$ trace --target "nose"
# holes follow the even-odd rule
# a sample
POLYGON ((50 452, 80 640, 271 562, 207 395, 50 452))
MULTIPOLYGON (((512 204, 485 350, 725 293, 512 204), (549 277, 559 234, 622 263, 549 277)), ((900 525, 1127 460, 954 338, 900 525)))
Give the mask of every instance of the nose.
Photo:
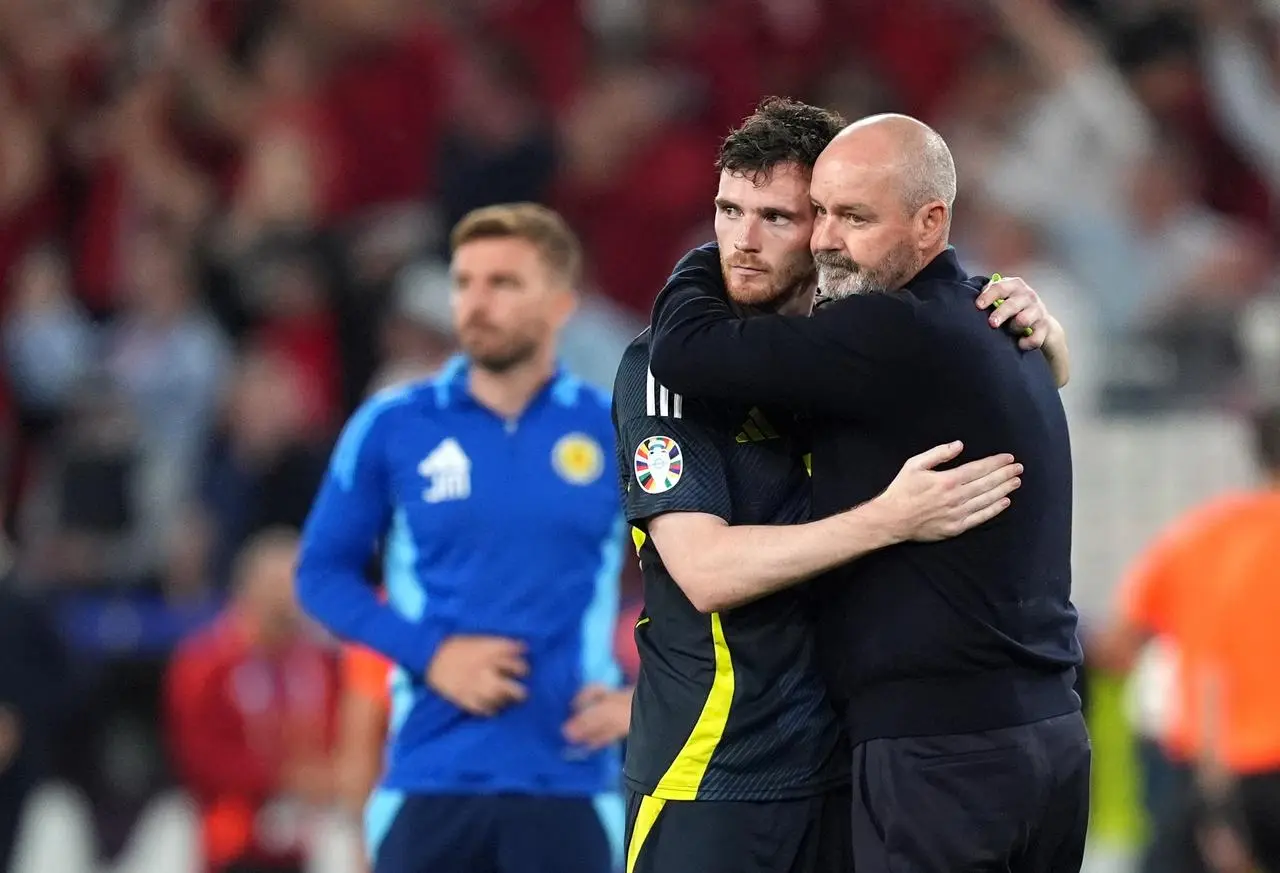
POLYGON ((744 217, 739 223, 738 232, 734 241, 735 248, 742 252, 760 252, 760 236, 758 223, 753 217, 744 217))
POLYGON ((811 237, 811 252, 815 253, 834 250, 841 248, 833 227, 830 215, 820 215, 815 218, 814 228, 811 237))

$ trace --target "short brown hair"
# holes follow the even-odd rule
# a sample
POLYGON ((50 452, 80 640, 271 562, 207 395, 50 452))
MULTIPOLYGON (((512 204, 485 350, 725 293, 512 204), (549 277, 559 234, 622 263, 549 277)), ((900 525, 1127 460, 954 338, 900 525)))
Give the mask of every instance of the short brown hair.
POLYGON ((811 171, 821 153, 846 124, 838 113, 782 97, 772 96, 762 100, 751 115, 723 141, 716 163, 716 171, 743 175, 755 181, 768 179, 777 166, 794 163, 806 171, 811 171))
POLYGON ((453 252, 465 244, 480 239, 515 238, 524 239, 536 248, 548 266, 566 279, 570 285, 577 287, 581 279, 583 255, 580 242, 563 218, 553 210, 537 203, 523 202, 487 206, 471 211, 460 220, 451 232, 450 241, 453 252))

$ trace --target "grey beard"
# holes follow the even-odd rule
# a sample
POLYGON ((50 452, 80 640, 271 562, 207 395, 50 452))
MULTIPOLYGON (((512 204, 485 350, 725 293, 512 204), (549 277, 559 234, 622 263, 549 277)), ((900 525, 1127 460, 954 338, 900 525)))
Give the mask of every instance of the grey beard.
POLYGON ((839 268, 825 268, 819 265, 818 272, 819 295, 825 299, 836 300, 858 295, 865 295, 877 290, 870 277, 863 271, 851 271, 839 268), (833 276, 832 272, 838 274, 833 276))

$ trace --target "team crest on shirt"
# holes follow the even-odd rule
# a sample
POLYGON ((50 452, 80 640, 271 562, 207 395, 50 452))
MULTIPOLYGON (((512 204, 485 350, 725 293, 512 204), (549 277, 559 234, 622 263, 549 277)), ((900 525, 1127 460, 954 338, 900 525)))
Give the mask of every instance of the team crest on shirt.
POLYGON ((683 469, 683 456, 679 445, 675 440, 667 436, 658 435, 646 438, 637 447, 634 458, 634 471, 635 477, 640 486, 648 494, 659 494, 670 490, 679 482, 683 469))
POLYGON ((555 444, 552 450, 552 462, 554 468, 561 478, 570 484, 584 486, 595 482, 604 470, 604 453, 598 442, 586 434, 575 432, 561 437, 555 444))

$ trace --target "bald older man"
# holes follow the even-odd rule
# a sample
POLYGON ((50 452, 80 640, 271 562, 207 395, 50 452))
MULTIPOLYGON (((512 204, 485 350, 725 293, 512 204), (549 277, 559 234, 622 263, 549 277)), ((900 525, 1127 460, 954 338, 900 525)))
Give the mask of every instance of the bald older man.
POLYGON ((1026 466, 1022 487, 1002 516, 951 541, 898 545, 836 572, 826 581, 820 633, 828 680, 853 741, 854 851, 857 873, 954 873, 971 870, 1007 870, 1016 873, 1074 873, 1080 869, 1088 817, 1090 744, 1073 685, 1081 655, 1070 596, 1071 458, 1066 419, 1050 369, 1041 352, 1018 347, 974 310, 986 280, 966 274, 948 241, 956 181, 953 159, 941 136, 915 119, 895 115, 870 117, 845 129, 823 153, 812 172, 811 195, 817 216, 812 242, 824 303, 811 318, 772 315, 741 318, 703 282, 669 285, 655 304, 650 364, 656 380, 681 394, 787 406, 811 418, 814 512, 824 516, 871 499, 889 483, 905 458, 937 443, 961 439, 967 459, 1008 451, 1026 466))

